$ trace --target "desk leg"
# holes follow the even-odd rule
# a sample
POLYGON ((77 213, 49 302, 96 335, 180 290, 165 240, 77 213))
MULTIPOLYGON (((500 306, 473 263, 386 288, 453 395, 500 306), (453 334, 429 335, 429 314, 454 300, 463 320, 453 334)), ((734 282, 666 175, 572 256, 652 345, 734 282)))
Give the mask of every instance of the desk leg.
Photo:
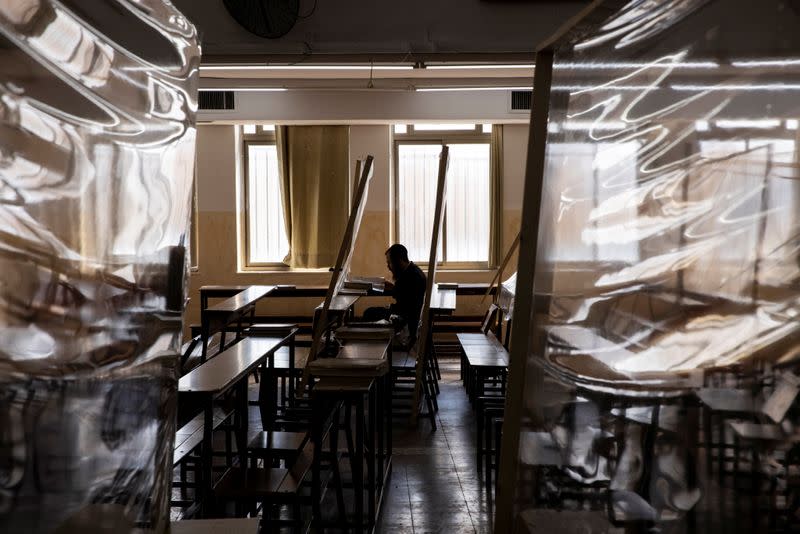
POLYGON ((375 434, 376 424, 376 404, 375 400, 376 394, 376 385, 375 382, 369 390, 368 397, 368 413, 367 436, 368 440, 367 463, 368 519, 367 524, 370 532, 376 521, 376 452, 375 448, 376 444, 376 438, 375 434))
POLYGON ((392 449, 393 416, 393 390, 394 382, 391 370, 387 374, 387 390, 385 394, 386 406, 386 421, 387 425, 386 432, 386 449, 387 471, 386 476, 388 477, 391 471, 392 449))
POLYGON ((201 451, 201 474, 200 487, 202 516, 209 516, 210 512, 212 483, 213 455, 213 444, 212 440, 213 424, 213 408, 210 396, 205 402, 204 411, 203 441, 201 451))
POLYGON ((239 421, 237 436, 237 450, 239 457, 239 465, 242 469, 247 467, 247 442, 249 427, 249 412, 248 389, 248 381, 246 375, 241 381, 238 387, 237 398, 239 421))
POLYGON ((201 358, 201 362, 205 362, 207 357, 207 353, 209 338, 209 332, 210 328, 208 319, 205 312, 203 310, 201 320, 201 335, 202 345, 201 358))
POLYGON ((269 359, 270 365, 264 364, 261 368, 262 375, 259 384, 259 406, 263 430, 270 431, 274 429, 275 415, 275 389, 273 381, 275 377, 273 372, 274 368, 274 362, 271 356, 269 359))
POLYGON ((311 437, 313 444, 312 479, 311 499, 312 509, 312 529, 318 530, 321 522, 321 465, 322 434, 323 418, 321 403, 315 399, 312 402, 312 420, 311 437))
POLYGON ((364 449, 364 399, 360 398, 356 403, 356 413, 355 460, 353 464, 352 472, 354 492, 355 506, 354 512, 355 530, 359 534, 363 532, 364 518, 364 482, 363 465, 365 452, 364 449))
POLYGON ((384 397, 386 394, 386 378, 387 375, 376 380, 377 396, 375 404, 376 405, 377 441, 377 464, 378 468, 377 477, 378 483, 382 486, 379 489, 382 495, 383 487, 385 480, 385 445, 384 432, 385 402, 384 397))
POLYGON ((294 403, 295 397, 295 361, 296 351, 295 349, 296 345, 294 336, 291 337, 289 344, 289 375, 288 379, 289 381, 289 398, 288 402, 291 407, 294 403))

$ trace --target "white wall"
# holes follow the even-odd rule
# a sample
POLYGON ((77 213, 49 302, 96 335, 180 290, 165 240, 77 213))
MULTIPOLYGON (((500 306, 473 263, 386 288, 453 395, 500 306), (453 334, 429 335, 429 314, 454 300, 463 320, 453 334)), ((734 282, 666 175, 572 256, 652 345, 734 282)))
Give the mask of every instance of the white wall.
POLYGON ((503 194, 503 204, 504 210, 515 211, 521 211, 528 142, 528 124, 506 124, 504 128, 504 152, 503 165, 504 171, 503 194))
POLYGON ((350 127, 350 154, 351 168, 355 169, 355 160, 362 159, 371 154, 374 158, 374 166, 373 177, 371 181, 368 199, 365 207, 365 211, 383 211, 388 208, 390 200, 390 182, 389 178, 391 165, 391 127, 387 125, 360 125, 350 127))

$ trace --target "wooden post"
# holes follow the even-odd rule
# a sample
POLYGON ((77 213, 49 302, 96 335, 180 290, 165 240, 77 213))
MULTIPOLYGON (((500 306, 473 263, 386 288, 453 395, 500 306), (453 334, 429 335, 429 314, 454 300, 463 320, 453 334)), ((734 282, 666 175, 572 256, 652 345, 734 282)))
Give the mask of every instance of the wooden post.
POLYGON ((511 339, 503 434, 500 457, 496 503, 495 532, 512 532, 517 464, 519 456, 519 443, 525 391, 534 385, 526 382, 526 374, 534 306, 534 281, 545 163, 545 152, 554 51, 547 49, 537 53, 534 77, 534 86, 526 168, 526 177, 523 201, 517 281, 511 339))
POLYGON ((318 314, 316 314, 311 348, 305 366, 301 386, 296 391, 297 396, 303 396, 308 383, 308 364, 314 361, 321 348, 322 340, 328 325, 328 314, 333 299, 339 292, 346 278, 345 270, 349 269, 349 265, 357 235, 357 229, 362 218, 369 185, 373 171, 373 156, 368 155, 365 161, 357 161, 356 172, 359 179, 348 221, 337 258, 336 264, 333 269, 330 282, 322 308, 318 314))
MULTIPOLYGON (((523 203, 513 324, 511 340, 503 433, 500 456, 495 516, 495 532, 515 532, 514 508, 516 477, 525 391, 530 391, 534 394, 533 410, 539 410, 542 399, 536 399, 543 378, 541 369, 526 375, 534 332, 531 328, 535 306, 534 287, 545 163, 545 154, 553 69, 554 51, 562 46, 569 45, 601 24, 627 4, 627 0, 593 0, 564 24, 549 38, 538 46, 536 55, 523 203)), ((541 417, 534 412, 531 423, 535 425, 541 417)))
POLYGON ((415 383, 411 411, 411 423, 416 424, 420 407, 422 382, 424 378, 424 367, 427 351, 432 349, 428 345, 432 320, 430 309, 431 298, 435 279, 437 261, 438 245, 443 222, 446 197, 447 173, 449 162, 449 147, 444 145, 441 152, 438 173, 437 192, 429 257, 426 289, 421 316, 421 323, 414 349, 416 353, 415 383))
POLYGON ((492 280, 489 284, 486 292, 480 302, 484 302, 487 296, 495 289, 495 294, 493 300, 496 304, 499 297, 503 273, 511 258, 518 247, 520 239, 520 233, 518 232, 504 258, 497 269, 495 274, 492 280))

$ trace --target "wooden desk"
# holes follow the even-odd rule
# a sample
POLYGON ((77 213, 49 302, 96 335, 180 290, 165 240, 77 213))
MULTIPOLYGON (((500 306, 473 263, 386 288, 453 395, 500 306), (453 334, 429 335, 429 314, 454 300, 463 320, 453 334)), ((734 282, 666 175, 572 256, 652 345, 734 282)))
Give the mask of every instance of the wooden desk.
MULTIPOLYGON (((256 286, 247 287, 225 300, 210 307, 201 308, 201 331, 202 343, 201 362, 206 360, 208 343, 210 336, 217 332, 222 332, 220 347, 224 348, 225 327, 234 322, 241 322, 243 316, 247 314, 254 316, 256 302, 274 292, 277 286, 272 285, 266 286, 256 286)), ((214 292, 207 288, 201 296, 201 305, 207 304, 208 296, 214 292)), ((237 338, 240 334, 241 327, 237 332, 237 338)))
POLYGON ((232 518, 228 519, 187 520, 171 522, 171 534, 258 534, 259 526, 259 518, 232 518))
MULTIPOLYGON (((329 310, 329 312, 343 313, 349 310, 359 299, 363 295, 357 294, 340 294, 332 298, 329 310)), ((323 305, 322 303, 317 306, 317 310, 321 310, 323 305)))
POLYGON ((484 296, 488 290, 490 295, 494 295, 496 291, 496 286, 489 287, 489 283, 458 283, 456 291, 457 295, 466 296, 484 296))
MULTIPOLYGON (((248 408, 247 379, 248 375, 269 360, 268 368, 273 368, 275 352, 296 334, 296 330, 292 330, 283 337, 248 337, 230 347, 185 375, 179 381, 178 391, 180 395, 198 398, 204 414, 203 425, 203 437, 201 451, 201 476, 200 491, 202 503, 208 503, 212 484, 212 435, 214 424, 213 417, 213 401, 234 388, 237 396, 236 409, 238 415, 237 444, 241 465, 246 465, 247 437, 249 417, 248 408)), ((265 376, 260 383, 260 398, 274 402, 275 394, 272 381, 265 376)), ((264 414, 269 419, 271 413, 268 409, 264 414)))
POLYGON ((441 289, 437 283, 432 293, 430 306, 431 312, 441 314, 452 314, 456 308, 456 301, 457 289, 453 288, 441 289))
POLYGON ((353 464, 353 481, 364 480, 362 457, 367 466, 366 483, 353 483, 355 524, 341 524, 336 526, 352 529, 356 532, 363 532, 364 510, 364 489, 367 490, 366 520, 368 531, 372 531, 379 515, 384 489, 391 470, 392 444, 392 404, 390 362, 391 338, 381 329, 375 331, 375 339, 368 340, 362 339, 346 341, 336 358, 317 359, 308 366, 310 374, 319 380, 312 388, 315 418, 312 428, 312 440, 316 444, 312 473, 312 513, 314 524, 321 527, 319 500, 321 496, 320 457, 323 421, 319 418, 326 408, 341 403, 355 406, 355 457, 360 459, 353 464))
MULTIPOLYGON (((199 289, 201 310, 208 308, 209 299, 214 298, 229 298, 253 286, 241 285, 204 285, 199 289)), ((270 296, 295 296, 296 293, 311 290, 313 294, 300 296, 319 296, 319 292, 323 297, 325 293, 325 287, 308 287, 298 288, 293 285, 276 285, 274 290, 270 296)))

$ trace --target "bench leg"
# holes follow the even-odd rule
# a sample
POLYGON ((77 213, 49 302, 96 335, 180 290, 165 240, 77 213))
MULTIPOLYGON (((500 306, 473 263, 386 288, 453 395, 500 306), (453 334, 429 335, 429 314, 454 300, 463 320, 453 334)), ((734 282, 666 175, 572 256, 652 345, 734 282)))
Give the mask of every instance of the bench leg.
POLYGON ((319 531, 321 519, 321 509, 320 505, 321 495, 321 465, 322 429, 324 416, 322 403, 314 400, 312 415, 312 434, 311 438, 313 443, 312 480, 311 501, 312 499, 312 529, 319 531))
POLYGON ((375 480, 376 454, 375 448, 376 440, 375 432, 376 428, 376 404, 375 400, 376 392, 376 387, 374 383, 368 394, 368 400, 369 404, 367 418, 368 416, 367 433, 368 440, 367 461, 367 481, 368 503, 368 525, 371 529, 375 523, 376 509, 376 494, 375 490, 376 482, 375 480))
POLYGON ((340 412, 338 408, 333 415, 333 422, 329 436, 331 460, 332 478, 335 487, 338 511, 340 519, 343 523, 346 522, 346 511, 343 492, 343 487, 339 467, 338 441, 339 433, 339 422, 340 412))
POLYGON ((364 502, 364 477, 363 472, 364 450, 364 406, 363 399, 358 399, 356 406, 356 450, 355 461, 353 465, 353 482, 355 497, 355 515, 354 519, 356 524, 355 532, 359 534, 363 533, 364 513, 363 506, 364 502))

